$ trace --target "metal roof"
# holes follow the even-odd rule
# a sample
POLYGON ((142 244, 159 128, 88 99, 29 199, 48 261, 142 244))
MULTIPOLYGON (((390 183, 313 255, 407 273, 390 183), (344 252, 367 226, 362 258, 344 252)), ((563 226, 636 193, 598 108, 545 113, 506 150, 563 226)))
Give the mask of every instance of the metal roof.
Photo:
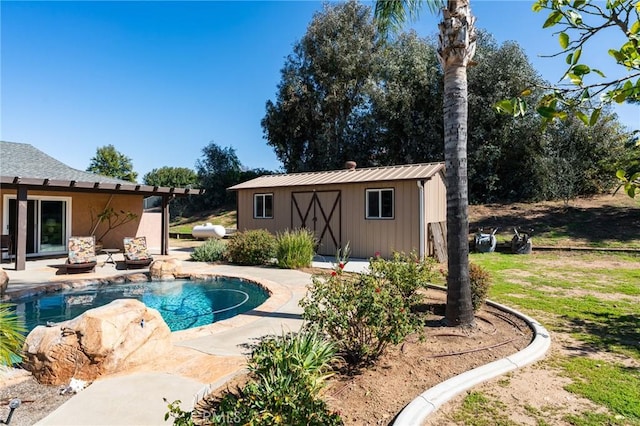
POLYGON ((205 191, 197 189, 158 187, 145 185, 79 170, 72 168, 32 146, 31 144, 0 141, 0 184, 6 188, 15 188, 19 186, 49 190, 99 192, 121 192, 138 193, 142 195, 158 195, 169 194, 178 195, 199 194, 205 191))
POLYGON ((235 190, 259 188, 325 185, 333 184, 356 183, 390 181, 428 179, 444 169, 444 163, 429 163, 425 164, 417 164, 354 169, 346 169, 317 172, 310 172, 262 176, 230 187, 229 190, 235 190))

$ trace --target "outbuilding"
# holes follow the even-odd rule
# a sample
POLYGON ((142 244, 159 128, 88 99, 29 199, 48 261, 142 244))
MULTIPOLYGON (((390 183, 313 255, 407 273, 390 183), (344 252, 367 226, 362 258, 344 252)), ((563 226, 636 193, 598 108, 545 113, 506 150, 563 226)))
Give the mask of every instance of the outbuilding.
POLYGON ((356 169, 354 162, 347 162, 345 169, 340 170, 272 175, 265 175, 228 188, 237 192, 237 230, 265 229, 275 234, 289 229, 306 228, 314 233, 319 244, 317 254, 333 256, 339 248, 343 248, 349 242, 352 257, 367 258, 375 256, 389 257, 395 251, 408 253, 414 251, 423 256, 435 256, 441 261, 445 255, 446 192, 443 163, 416 164, 356 169))

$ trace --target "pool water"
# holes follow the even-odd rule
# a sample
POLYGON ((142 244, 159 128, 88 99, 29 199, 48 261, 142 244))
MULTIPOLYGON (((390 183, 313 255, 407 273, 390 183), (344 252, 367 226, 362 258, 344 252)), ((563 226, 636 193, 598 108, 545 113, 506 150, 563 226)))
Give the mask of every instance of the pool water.
POLYGON ((119 284, 93 286, 23 299, 14 302, 17 314, 24 321, 28 331, 39 325, 45 325, 49 322, 59 322, 71 319, 90 309, 105 305, 116 299, 136 299, 141 301, 147 306, 158 310, 172 332, 209 324, 232 317, 255 308, 261 304, 268 298, 268 294, 262 287, 250 282, 234 278, 217 277, 212 279, 201 281, 180 280, 172 281, 119 284))

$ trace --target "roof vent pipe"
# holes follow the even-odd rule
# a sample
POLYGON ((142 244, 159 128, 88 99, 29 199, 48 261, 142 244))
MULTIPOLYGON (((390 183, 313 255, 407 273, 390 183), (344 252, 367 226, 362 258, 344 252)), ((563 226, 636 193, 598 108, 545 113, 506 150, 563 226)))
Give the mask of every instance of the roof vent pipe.
POLYGON ((355 170, 357 163, 354 161, 346 161, 344 165, 344 168, 350 170, 355 170))

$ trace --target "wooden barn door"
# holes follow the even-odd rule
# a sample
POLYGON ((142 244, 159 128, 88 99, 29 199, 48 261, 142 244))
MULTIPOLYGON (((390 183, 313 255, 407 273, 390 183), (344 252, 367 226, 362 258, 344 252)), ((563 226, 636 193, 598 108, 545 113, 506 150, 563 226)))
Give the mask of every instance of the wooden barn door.
POLYGON ((341 191, 337 190, 331 191, 323 191, 293 192, 291 202, 291 229, 305 228, 310 230, 314 233, 319 244, 317 252, 322 255, 335 255, 337 249, 341 247, 341 191))

